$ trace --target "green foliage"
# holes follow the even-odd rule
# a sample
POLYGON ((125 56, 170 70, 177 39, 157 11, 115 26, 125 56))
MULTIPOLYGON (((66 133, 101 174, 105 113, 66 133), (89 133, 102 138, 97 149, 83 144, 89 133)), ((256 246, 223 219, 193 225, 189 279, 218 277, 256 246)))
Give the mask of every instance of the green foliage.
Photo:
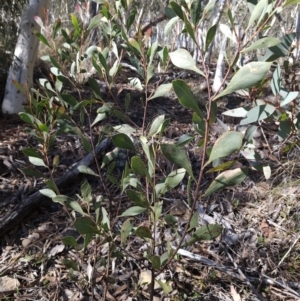
MULTIPOLYGON (((64 28, 59 20, 53 25, 52 36, 65 39, 61 48, 42 34, 38 34, 39 40, 54 51, 56 55, 47 55, 42 58, 51 63, 52 80, 39 79, 40 88, 29 99, 29 106, 19 117, 29 125, 30 132, 40 144, 40 148, 30 147, 24 150, 34 168, 23 170, 26 174, 45 178, 47 187, 39 191, 44 195, 61 204, 68 210, 78 233, 84 237, 84 243, 81 247, 75 238, 63 238, 66 245, 85 249, 95 237, 99 238, 100 245, 108 245, 111 260, 119 256, 127 256, 122 251, 133 236, 145 241, 146 249, 143 255, 150 263, 155 277, 169 264, 176 254, 170 251, 162 255, 156 251, 161 243, 168 251, 170 242, 157 241, 156 232, 159 227, 171 227, 180 247, 194 244, 202 240, 216 239, 222 232, 222 225, 210 224, 199 227, 199 215, 196 209, 198 201, 244 181, 250 169, 263 171, 267 178, 271 173, 270 167, 262 163, 260 156, 252 145, 260 122, 272 120, 279 123, 280 129, 278 134, 281 140, 287 139, 298 129, 299 119, 288 106, 293 104, 299 93, 284 86, 280 66, 273 74, 271 89, 278 102, 274 104, 256 97, 252 102, 253 106, 236 108, 223 113, 224 115, 241 118, 240 125, 248 126, 244 134, 231 130, 219 120, 225 131, 215 140, 210 136, 212 126, 216 121, 218 100, 228 94, 242 93, 251 97, 252 91, 261 91, 266 83, 265 79, 274 58, 285 57, 289 51, 279 51, 290 47, 290 34, 281 38, 263 37, 254 41, 254 34, 244 41, 237 41, 238 49, 232 60, 228 60, 228 71, 224 77, 222 90, 213 94, 209 89, 206 105, 202 104, 184 80, 175 80, 171 83, 159 83, 150 91, 149 84, 153 78, 158 63, 162 72, 167 72, 171 64, 178 68, 198 73, 209 85, 209 70, 204 61, 204 56, 210 47, 219 28, 219 23, 209 28, 204 49, 200 49, 196 35, 198 28, 210 15, 215 2, 211 1, 203 9, 201 1, 193 1, 191 6, 183 2, 179 4, 172 0, 166 10, 170 21, 166 24, 165 33, 169 33, 180 19, 185 25, 184 32, 189 35, 199 49, 203 64, 198 66, 189 52, 184 49, 173 50, 156 42, 149 48, 145 47, 149 36, 143 36, 137 20, 138 12, 125 1, 118 1, 112 4, 102 5, 101 12, 86 24, 75 15, 71 15, 71 29, 64 28), (81 173, 98 177, 103 185, 103 191, 99 197, 86 180, 75 197, 61 195, 55 183, 53 175, 60 161, 59 155, 51 159, 49 151, 57 138, 70 133, 77 136, 86 152, 94 155, 96 144, 106 137, 110 137, 114 145, 93 168, 83 165, 78 168, 81 173), (110 96, 116 77, 122 70, 121 61, 126 53, 137 73, 135 78, 130 79, 130 84, 142 93, 143 123, 139 130, 126 113, 132 100, 129 93, 124 100, 125 110, 121 110, 116 100, 103 95, 97 81, 88 75, 88 67, 93 66, 99 78, 105 82, 110 96), (191 121, 196 132, 195 136, 184 134, 174 143, 166 143, 165 134, 171 121, 163 114, 157 116, 147 125, 148 102, 168 94, 172 88, 179 103, 192 112, 191 121), (178 233, 178 222, 175 216, 166 213, 163 199, 184 181, 187 183, 186 196, 190 209, 190 216, 181 238, 178 233), (83 44, 89 32, 100 27, 104 31, 106 43, 101 47, 83 44), (264 50, 265 56, 244 66, 237 66, 238 57, 243 53, 264 50), (191 141, 197 141, 196 151, 202 155, 200 170, 195 170, 186 149, 191 141), (69 87, 77 91, 81 83, 87 83, 92 95, 88 100, 68 92, 69 87), (117 191, 126 199, 126 208, 119 206, 116 213, 111 208, 115 202, 113 194, 117 191), (200 191, 205 172, 218 173, 208 186, 200 191), (91 137, 92 127, 101 124, 97 142, 91 137), (244 157, 250 164, 237 168, 232 167, 236 161, 245 162, 239 158, 244 157), (112 117, 120 123, 103 125, 103 121, 112 117), (126 157, 124 166, 118 167, 117 162, 120 155, 126 157), (160 162, 167 162, 169 169, 161 171, 160 162), (184 246, 183 240, 189 231, 192 236, 184 246), (119 22, 123 15, 127 16, 126 22, 119 22), (91 120, 91 111, 96 113, 95 119, 91 120), (74 116, 79 116, 80 122, 74 122, 74 116), (83 124, 88 127, 90 131, 83 131, 83 124), (145 219, 150 222, 143 224, 139 222, 145 219), (121 226, 116 230, 116 219, 121 226), (45 169, 50 176, 46 177, 45 169)), ((263 34, 271 18, 278 9, 263 0, 254 5, 249 3, 250 17, 244 30, 263 34)), ((237 39, 234 28, 232 12, 228 10, 229 25, 223 28, 232 41, 237 39)), ((169 289, 168 285, 161 284, 166 293, 169 289)))

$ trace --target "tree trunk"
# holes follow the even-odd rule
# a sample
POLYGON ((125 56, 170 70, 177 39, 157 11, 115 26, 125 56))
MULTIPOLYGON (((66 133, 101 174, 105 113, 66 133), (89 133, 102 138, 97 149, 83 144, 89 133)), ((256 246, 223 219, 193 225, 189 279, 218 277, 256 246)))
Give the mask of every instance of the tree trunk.
POLYGON ((2 113, 15 114, 23 111, 23 105, 27 103, 26 95, 20 92, 14 84, 14 82, 17 82, 23 86, 27 90, 31 89, 33 81, 33 70, 36 59, 39 42, 38 38, 36 37, 34 33, 40 31, 40 26, 35 22, 34 17, 37 16, 44 20, 45 13, 50 4, 50 0, 30 0, 28 6, 24 9, 21 20, 20 32, 14 54, 14 58, 8 74, 4 98, 2 105, 2 113))

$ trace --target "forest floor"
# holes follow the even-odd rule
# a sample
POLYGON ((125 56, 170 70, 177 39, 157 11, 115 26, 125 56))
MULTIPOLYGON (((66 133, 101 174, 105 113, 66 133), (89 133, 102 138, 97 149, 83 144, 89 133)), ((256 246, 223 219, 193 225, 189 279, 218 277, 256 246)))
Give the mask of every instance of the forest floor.
MULTIPOLYGON (((170 289, 164 291, 159 285, 155 290, 155 300, 234 300, 300 300, 300 274, 299 239, 300 205, 299 201, 300 187, 299 157, 300 151, 298 143, 287 153, 270 153, 278 143, 276 128, 265 128, 261 125, 262 134, 256 144, 265 164, 270 164, 272 173, 268 181, 261 172, 252 171, 242 184, 221 191, 201 200, 198 209, 200 219, 221 224, 223 228, 222 235, 213 241, 198 242, 182 251, 162 274, 170 289)), ((143 285, 150 277, 149 262, 143 257, 145 245, 144 241, 131 236, 126 246, 121 244, 120 237, 116 237, 115 243, 126 255, 111 259, 106 246, 99 243, 99 238, 94 238, 83 252, 83 237, 75 230, 73 217, 59 204, 48 200, 40 204, 18 224, 0 238, 0 300, 103 300, 103 293, 107 292, 105 300, 148 300, 149 292, 147 285, 143 285), (62 244, 62 237, 75 237, 80 247, 76 248, 62 244)), ((32 165, 22 151, 26 147, 39 147, 35 138, 26 131, 26 125, 17 117, 3 117, 1 121, 0 146, 0 225, 14 212, 15 208, 44 185, 43 180, 25 175, 23 169, 32 165)), ((192 113, 180 105, 174 94, 149 101, 146 124, 159 115, 165 114, 171 120, 163 139, 169 143, 176 142, 182 134, 195 135, 196 139, 184 147, 190 158, 195 176, 199 174, 201 154, 197 146, 197 135, 192 125, 192 113)), ((61 187, 60 193, 78 200, 82 183, 88 181, 95 197, 104 196, 103 205, 114 219, 132 205, 126 196, 109 184, 104 192, 102 179, 89 175, 79 175, 72 183, 61 187), (108 202, 107 190, 113 197, 113 202, 108 202)), ((57 154, 61 160, 54 174, 54 179, 59 179, 75 163, 87 156, 77 136, 69 134, 58 138, 49 151, 50 162, 57 154)), ((135 136, 139 136, 144 112, 140 99, 144 95, 121 82, 113 89, 114 101, 107 93, 105 100, 113 102, 123 111, 127 93, 132 96, 127 112, 136 130, 135 136)), ((182 233, 189 214, 189 206, 186 193, 186 178, 182 184, 171 190, 163 200, 162 214, 170 213, 177 218, 178 234, 182 233)), ((229 129, 234 129, 239 124, 239 119, 225 117, 220 113, 247 101, 230 94, 220 106, 218 116, 229 129)), ((100 131, 106 125, 116 125, 124 122, 112 117, 93 127, 91 141, 96 141, 100 131)), ((158 171, 165 176, 174 168, 161 158, 158 171)), ((217 123, 210 133, 211 146, 220 135, 222 130, 217 123)), ((218 173, 206 173, 201 188, 205 190, 218 173)), ((91 97, 90 90, 86 87, 79 90, 83 99, 91 97)), ((234 159, 241 165, 249 167, 249 163, 237 155, 234 159)), ((162 236, 170 232, 166 225, 161 224, 159 230, 162 236)), ((80 128, 90 136, 90 126, 85 122, 80 128)), ((190 78, 188 82, 190 86, 199 86, 199 80, 190 78)), ((117 233, 121 218, 117 219, 112 232, 117 233)), ((121 177, 122 167, 117 167, 116 176, 121 177)), ((96 117, 96 109, 91 111, 91 120, 96 117)), ((139 223, 144 224, 149 221, 140 218, 139 223)), ((95 164, 89 167, 95 170, 95 164)), ((104 152, 111 151, 112 146, 104 152)))

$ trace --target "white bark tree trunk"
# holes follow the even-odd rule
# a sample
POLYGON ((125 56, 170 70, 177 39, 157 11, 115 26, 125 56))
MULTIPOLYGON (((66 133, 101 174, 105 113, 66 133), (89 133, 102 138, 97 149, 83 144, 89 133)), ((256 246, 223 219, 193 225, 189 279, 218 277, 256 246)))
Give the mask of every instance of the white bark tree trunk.
POLYGON ((38 38, 35 36, 34 32, 40 31, 40 26, 35 22, 34 17, 38 16, 43 19, 47 8, 48 8, 51 0, 30 0, 28 6, 24 9, 21 20, 20 31, 14 54, 14 58, 8 74, 4 98, 2 105, 2 113, 15 114, 23 111, 23 105, 27 103, 26 95, 20 92, 13 83, 15 81, 22 85, 26 89, 30 91, 33 81, 33 70, 36 59, 39 42, 38 38))

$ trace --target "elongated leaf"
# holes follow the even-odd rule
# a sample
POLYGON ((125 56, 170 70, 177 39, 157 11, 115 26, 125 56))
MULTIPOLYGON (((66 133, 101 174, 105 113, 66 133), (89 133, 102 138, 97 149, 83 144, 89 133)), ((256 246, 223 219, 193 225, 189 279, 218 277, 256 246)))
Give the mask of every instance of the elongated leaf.
POLYGON ((172 52, 169 53, 169 56, 173 64, 177 67, 182 69, 186 69, 191 70, 203 76, 205 76, 203 72, 196 67, 196 63, 189 52, 187 50, 183 49, 177 49, 176 51, 172 52))
POLYGON ((141 226, 137 228, 135 232, 136 235, 143 239, 150 238, 148 239, 152 239, 152 237, 151 232, 149 228, 145 226, 141 226))
POLYGON ((150 181, 150 177, 146 166, 143 161, 142 161, 140 157, 136 156, 133 156, 131 159, 131 167, 133 171, 137 174, 142 176, 143 177, 147 177, 150 181))
POLYGON ((234 92, 240 90, 250 88, 256 85, 264 79, 267 73, 270 68, 272 63, 266 62, 252 62, 248 64, 247 64, 240 69, 233 77, 228 85, 225 90, 218 94, 213 100, 215 100, 223 96, 234 92))
POLYGON ((117 134, 112 137, 113 142, 117 147, 129 150, 136 152, 135 146, 134 145, 130 138, 125 134, 121 133, 117 134))
POLYGON ((152 267, 157 270, 159 270, 161 266, 160 257, 156 255, 155 255, 151 257, 150 260, 152 264, 152 267))
POLYGON ((165 96, 168 92, 169 93, 172 87, 172 83, 167 83, 169 84, 163 84, 158 87, 153 95, 153 96, 150 97, 149 100, 159 97, 165 96))
POLYGON ((280 44, 280 40, 276 38, 272 37, 265 37, 256 41, 250 46, 242 50, 241 52, 244 53, 258 49, 263 49, 275 46, 279 44, 280 44))
POLYGON ((227 116, 236 117, 240 117, 242 118, 246 116, 248 112, 248 111, 243 108, 243 107, 239 107, 241 108, 238 108, 226 111, 222 113, 223 115, 227 116))
POLYGON ((223 172, 219 175, 217 177, 211 184, 208 188, 203 196, 205 197, 210 195, 215 192, 219 191, 227 187, 236 185, 242 182, 246 178, 248 173, 248 169, 244 168, 238 168, 231 170, 227 170, 223 172))
POLYGON ((205 44, 205 50, 206 52, 209 46, 213 40, 215 36, 217 27, 218 24, 216 24, 209 28, 209 29, 207 33, 205 44))
POLYGON ((283 57, 288 56, 290 52, 291 46, 296 36, 296 34, 297 33, 293 32, 292 33, 284 35, 284 36, 280 38, 281 43, 275 46, 268 48, 265 55, 259 59, 261 60, 259 61, 266 61, 271 62, 281 57, 283 57))
POLYGON ((162 183, 157 184, 155 187, 156 195, 163 195, 171 189, 175 188, 176 186, 180 184, 184 177, 186 173, 186 169, 182 168, 171 172, 162 183))
POLYGON ((256 21, 261 17, 263 12, 268 5, 268 0, 260 0, 254 8, 250 17, 246 31, 250 30, 249 29, 253 24, 256 21))
POLYGON ((86 217, 81 217, 77 218, 75 222, 74 221, 74 226, 79 233, 82 234, 99 234, 99 231, 96 224, 92 218, 85 216, 86 217))
POLYGON ((28 156, 39 158, 42 158, 42 155, 37 151, 33 148, 27 148, 22 150, 25 155, 28 156))
POLYGON ((225 157, 232 154, 233 153, 238 150, 242 147, 243 139, 243 135, 240 133, 231 131, 225 133, 219 138, 218 138, 213 147, 211 151, 209 159, 205 165, 206 166, 213 161, 219 158, 225 157))
POLYGON ((132 230, 133 226, 130 220, 131 219, 127 219, 123 224, 121 228, 121 240, 123 244, 126 244, 127 239, 129 235, 132 230))
POLYGON ((47 167, 43 160, 41 158, 33 157, 29 156, 29 158, 28 156, 29 160, 33 165, 38 166, 47 167))
POLYGON ((141 51, 140 45, 138 43, 134 38, 129 38, 128 41, 132 47, 133 47, 140 53, 138 54, 142 54, 141 51))
POLYGON ((19 113, 20 118, 25 122, 30 124, 33 125, 34 123, 34 117, 30 114, 24 112, 20 112, 22 113, 19 113))
MULTIPOLYGON (((287 94, 283 100, 281 101, 280 106, 280 107, 284 107, 285 106, 297 98, 299 94, 299 92, 293 91, 289 92, 287 92, 287 94)), ((284 93, 280 93, 281 95, 284 93)))
POLYGON ((169 161, 185 169, 194 180, 194 177, 191 165, 188 157, 187 156, 185 151, 179 147, 175 145, 169 144, 161 144, 160 146, 163 154, 169 161))
POLYGON ((172 1, 170 4, 171 7, 178 17, 183 21, 184 21, 184 14, 181 8, 176 2, 172 1))
POLYGON ((224 24, 220 24, 219 27, 222 33, 228 38, 236 44, 237 42, 236 36, 235 35, 231 29, 226 25, 224 24))
POLYGON ((197 26, 201 18, 202 12, 201 6, 202 2, 203 1, 192 1, 191 9, 190 14, 191 14, 191 18, 192 22, 195 27, 197 26))
POLYGON ((259 105, 253 108, 249 111, 248 112, 245 118, 241 120, 240 125, 246 125, 250 123, 256 122, 271 117, 273 113, 274 113, 276 109, 273 105, 267 104, 262 104, 264 105, 259 105))
POLYGON ((212 240, 218 237, 222 232, 222 226, 217 224, 206 224, 208 225, 204 225, 199 228, 193 233, 192 238, 188 241, 187 245, 191 245, 195 243, 196 242, 204 240, 212 240))
POLYGON ((153 136, 160 132, 165 119, 165 115, 160 115, 158 116, 154 119, 152 123, 149 131, 148 136, 149 137, 153 136))
POLYGON ((145 194, 142 193, 138 191, 130 189, 128 189, 127 188, 126 193, 128 197, 134 204, 136 206, 144 208, 149 208, 149 204, 146 198, 145 194))
POLYGON ((150 177, 152 177, 155 169, 154 162, 154 157, 153 150, 151 146, 148 146, 147 142, 147 138, 143 136, 141 136, 140 139, 143 150, 147 158, 148 162, 148 170, 150 177))
POLYGON ((170 32, 175 24, 181 19, 177 16, 169 20, 164 29, 164 35, 167 36, 171 33, 170 32))
POLYGON ((203 111, 199 108, 199 104, 196 98, 192 92, 191 92, 190 88, 185 81, 181 80, 174 80, 172 83, 174 91, 178 98, 181 105, 185 107, 186 108, 191 109, 195 112, 203 119, 204 119, 203 111))
POLYGON ((122 213, 121 217, 131 216, 135 216, 140 214, 144 212, 145 212, 146 208, 141 207, 137 206, 134 206, 128 209, 124 212, 122 213))
POLYGON ((43 195, 48 197, 52 199, 52 198, 56 196, 56 194, 53 190, 49 189, 45 188, 47 189, 42 189, 38 191, 43 195))
POLYGON ((84 165, 82 165, 78 166, 79 173, 80 172, 86 174, 97 176, 97 174, 90 168, 84 165))

